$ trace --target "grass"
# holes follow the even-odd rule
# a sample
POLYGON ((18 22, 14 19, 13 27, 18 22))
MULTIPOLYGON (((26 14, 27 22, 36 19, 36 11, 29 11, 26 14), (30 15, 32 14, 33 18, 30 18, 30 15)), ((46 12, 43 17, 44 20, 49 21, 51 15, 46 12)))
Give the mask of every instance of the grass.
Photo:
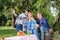
POLYGON ((16 36, 16 32, 15 28, 9 27, 1 27, 0 30, 0 38, 11 37, 12 36, 16 36))
MULTIPOLYGON (((0 38, 6 38, 7 37, 16 36, 16 29, 11 27, 0 27, 0 38)), ((54 33, 54 35, 53 40, 60 40, 60 34, 56 33, 54 33)))

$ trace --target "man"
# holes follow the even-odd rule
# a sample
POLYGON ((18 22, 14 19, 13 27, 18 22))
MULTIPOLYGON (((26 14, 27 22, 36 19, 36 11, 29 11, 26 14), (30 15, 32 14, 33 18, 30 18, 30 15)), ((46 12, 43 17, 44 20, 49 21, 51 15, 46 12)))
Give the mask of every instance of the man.
POLYGON ((41 40, 44 40, 44 35, 45 33, 48 34, 48 32, 50 28, 50 27, 46 18, 45 19, 40 11, 39 13, 38 11, 37 16, 39 20, 38 22, 40 26, 41 34, 41 40))

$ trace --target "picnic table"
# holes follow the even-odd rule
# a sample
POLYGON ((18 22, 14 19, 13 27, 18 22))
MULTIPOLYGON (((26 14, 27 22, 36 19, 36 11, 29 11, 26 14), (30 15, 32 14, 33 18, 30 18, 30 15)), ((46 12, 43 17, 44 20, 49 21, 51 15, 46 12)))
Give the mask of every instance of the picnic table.
POLYGON ((37 39, 36 35, 32 34, 34 35, 30 35, 20 36, 16 36, 5 38, 3 39, 6 40, 37 40, 37 39))

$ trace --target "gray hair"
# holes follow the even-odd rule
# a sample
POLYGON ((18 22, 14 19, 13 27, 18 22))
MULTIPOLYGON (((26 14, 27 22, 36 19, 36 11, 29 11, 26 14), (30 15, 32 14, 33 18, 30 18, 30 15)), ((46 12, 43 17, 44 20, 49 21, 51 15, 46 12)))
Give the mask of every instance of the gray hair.
POLYGON ((42 12, 38 12, 39 15, 40 13, 43 17, 43 13, 42 12))

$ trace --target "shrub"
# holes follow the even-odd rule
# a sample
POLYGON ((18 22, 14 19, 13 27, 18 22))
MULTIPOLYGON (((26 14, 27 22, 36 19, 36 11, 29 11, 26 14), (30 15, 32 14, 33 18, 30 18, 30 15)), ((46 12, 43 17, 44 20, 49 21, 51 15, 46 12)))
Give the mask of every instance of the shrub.
POLYGON ((8 20, 6 24, 6 26, 11 26, 12 20, 8 20))

